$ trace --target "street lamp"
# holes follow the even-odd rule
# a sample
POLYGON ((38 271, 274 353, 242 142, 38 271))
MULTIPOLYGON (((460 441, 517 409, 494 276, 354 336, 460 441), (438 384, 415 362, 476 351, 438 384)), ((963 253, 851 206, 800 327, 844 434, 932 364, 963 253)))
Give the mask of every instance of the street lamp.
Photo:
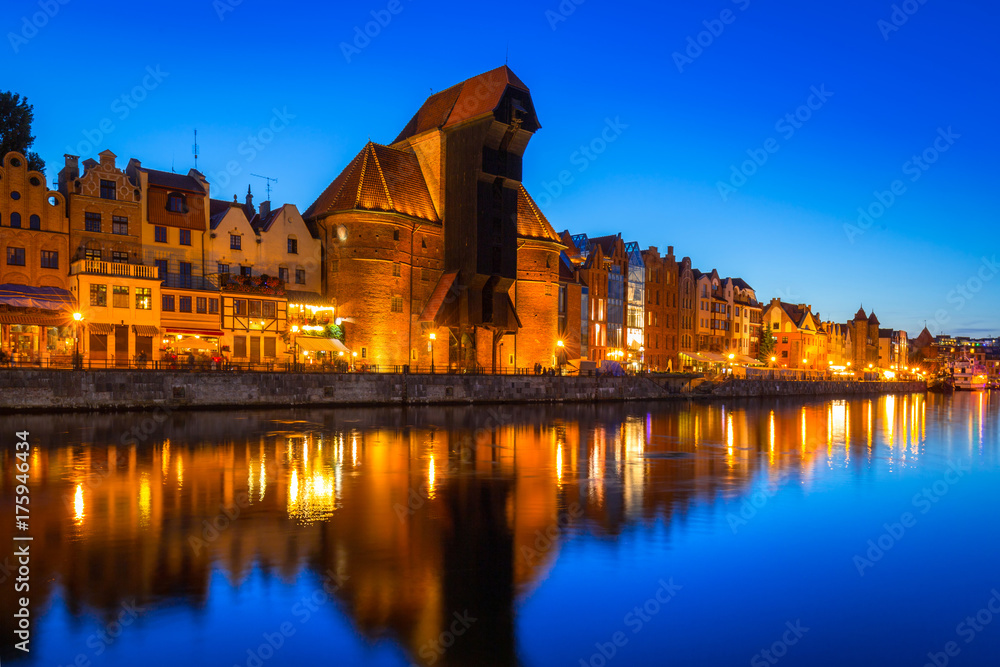
POLYGON ((434 351, 434 343, 436 340, 436 333, 432 331, 429 335, 429 346, 431 354, 431 374, 435 373, 434 351))
POLYGON ((79 348, 80 330, 80 323, 83 318, 83 314, 79 312, 73 312, 73 318, 76 323, 75 350, 74 357, 74 366, 78 369, 82 368, 82 359, 80 356, 79 348))

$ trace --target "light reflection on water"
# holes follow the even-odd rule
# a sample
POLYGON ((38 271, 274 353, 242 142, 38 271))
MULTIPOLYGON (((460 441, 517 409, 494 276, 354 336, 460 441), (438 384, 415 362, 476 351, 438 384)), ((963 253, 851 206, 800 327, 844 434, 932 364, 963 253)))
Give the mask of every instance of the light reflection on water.
MULTIPOLYGON (((998 481, 996 403, 987 393, 950 396, 918 395, 808 402, 788 400, 581 406, 174 414, 142 443, 127 439, 137 415, 1 417, 0 429, 32 431, 32 595, 36 626, 32 656, 1 655, 35 665, 68 664, 81 653, 93 664, 246 664, 264 636, 288 622, 295 631, 264 664, 315 664, 320 656, 345 656, 342 664, 577 665, 620 628, 623 613, 656 591, 649 584, 672 575, 688 587, 658 631, 638 635, 622 649, 622 664, 653 664, 669 653, 677 664, 742 664, 779 635, 783 622, 802 616, 831 619, 786 664, 847 664, 852 650, 894 661, 912 645, 916 661, 953 627, 950 606, 987 583, 989 568, 962 561, 963 593, 940 593, 931 612, 908 603, 915 583, 931 569, 958 567, 958 546, 1000 557, 995 531, 981 531, 998 513, 973 492, 998 481), (973 465, 975 472, 869 575, 859 578, 850 558, 910 506, 909 497, 957 460, 973 465), (147 611, 100 655, 87 641, 133 599, 147 611), (849 629, 873 609, 907 620, 891 641, 851 636, 849 629), (447 651, 437 651, 459 613, 477 617, 447 651), (324 577, 338 578, 338 588, 321 603, 324 577)), ((0 509, 12 515, 13 453, 4 449, 0 509)), ((10 544, 12 526, 0 521, 0 544, 10 544)), ((1 628, 9 635, 6 591, 1 628)))

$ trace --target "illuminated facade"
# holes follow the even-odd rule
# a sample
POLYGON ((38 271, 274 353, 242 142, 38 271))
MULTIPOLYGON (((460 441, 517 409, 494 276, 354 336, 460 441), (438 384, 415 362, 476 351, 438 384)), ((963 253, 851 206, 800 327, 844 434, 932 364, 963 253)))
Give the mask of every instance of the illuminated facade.
POLYGON ((826 371, 828 364, 827 351, 828 347, 827 334, 818 316, 813 313, 811 305, 801 304, 789 304, 773 298, 762 314, 763 325, 770 327, 775 343, 776 366, 782 368, 826 371))
POLYGON ((644 362, 645 368, 651 371, 670 371, 681 368, 678 355, 679 324, 678 319, 678 283, 679 277, 673 246, 668 246, 666 256, 661 256, 657 247, 653 246, 642 252, 645 268, 645 288, 646 314, 644 323, 645 329, 645 349, 644 362))
POLYGON ((527 86, 505 65, 430 96, 390 146, 369 143, 303 215, 326 244, 326 295, 336 302, 349 348, 360 353, 362 365, 427 367, 434 358, 438 364, 456 368, 495 369, 500 357, 513 355, 515 365, 551 364, 558 335, 558 249, 561 242, 521 184, 523 152, 539 124, 527 86), (520 313, 516 301, 520 293, 521 305, 533 311, 520 313), (533 321, 538 327, 529 332, 524 320, 533 321), (518 291, 519 272, 527 283, 518 291), (535 270, 547 258, 543 271, 535 270))
POLYGON ((75 336, 72 317, 75 300, 69 292, 68 266, 70 261, 68 224, 65 214, 65 202, 63 194, 47 190, 44 173, 29 170, 24 155, 12 152, 0 157, 0 349, 16 361, 29 362, 58 362, 69 360, 75 336))

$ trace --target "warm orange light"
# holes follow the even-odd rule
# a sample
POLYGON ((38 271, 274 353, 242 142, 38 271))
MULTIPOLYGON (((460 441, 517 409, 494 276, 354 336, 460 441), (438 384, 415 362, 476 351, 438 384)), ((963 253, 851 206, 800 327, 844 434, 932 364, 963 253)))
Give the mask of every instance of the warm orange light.
POLYGON ((83 314, 79 312, 74 312, 73 315, 73 319, 78 322, 82 320, 83 318, 83 314))
POLYGON ((564 347, 564 341, 560 340, 558 341, 557 342, 557 347, 562 348, 564 347))
POLYGON ((432 341, 436 340, 436 333, 432 332, 429 335, 429 339, 432 341))

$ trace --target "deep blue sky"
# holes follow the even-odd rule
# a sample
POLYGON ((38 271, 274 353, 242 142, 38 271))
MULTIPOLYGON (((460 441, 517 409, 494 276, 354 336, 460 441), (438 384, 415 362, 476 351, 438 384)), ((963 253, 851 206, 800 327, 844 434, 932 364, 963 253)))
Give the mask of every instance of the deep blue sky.
POLYGON ((933 333, 1000 334, 1000 276, 977 283, 983 260, 997 253, 996 174, 997 30, 1000 8, 985 0, 910 0, 917 11, 886 39, 877 22, 891 19, 893 2, 845 0, 831 4, 722 0, 638 4, 585 0, 563 21, 552 21, 560 1, 492 3, 401 1, 401 10, 364 49, 345 58, 341 45, 390 2, 274 4, 263 0, 210 0, 138 3, 106 0, 99 11, 83 0, 70 0, 30 39, 12 44, 10 33, 22 34, 23 18, 40 11, 38 2, 9 1, 0 10, 0 87, 27 95, 36 108, 36 143, 53 181, 66 151, 75 152, 105 118, 115 127, 86 158, 108 147, 124 161, 136 156, 148 167, 185 171, 192 166, 192 131, 199 129, 200 168, 213 182, 213 197, 243 196, 249 183, 262 200, 265 183, 250 172, 279 178, 271 199, 306 208, 369 139, 388 144, 429 94, 503 63, 509 42, 509 65, 531 89, 542 126, 526 153, 524 181, 556 228, 600 235, 622 231, 625 238, 690 256, 697 267, 747 279, 764 302, 773 296, 813 305, 825 319, 847 320, 862 301, 884 324, 916 334, 928 319, 933 333), (717 185, 771 137, 778 149, 738 191, 723 199, 717 185), (852 243, 845 228, 898 178, 907 189, 852 243), (726 9, 732 22, 680 72, 673 56, 726 9), (295 116, 253 159, 239 145, 271 122, 275 107, 295 116), (959 136, 915 182, 908 161, 933 145, 939 131, 950 127, 959 136), (812 86, 833 93, 794 133, 775 124, 809 99, 812 86), (628 126, 585 170, 578 149, 599 137, 609 118, 628 126), (134 110, 114 101, 142 83, 148 66, 168 74, 134 110), (565 169, 574 179, 558 197, 546 197, 546 187, 565 169), (220 173, 233 160, 242 172, 223 188, 220 173))

